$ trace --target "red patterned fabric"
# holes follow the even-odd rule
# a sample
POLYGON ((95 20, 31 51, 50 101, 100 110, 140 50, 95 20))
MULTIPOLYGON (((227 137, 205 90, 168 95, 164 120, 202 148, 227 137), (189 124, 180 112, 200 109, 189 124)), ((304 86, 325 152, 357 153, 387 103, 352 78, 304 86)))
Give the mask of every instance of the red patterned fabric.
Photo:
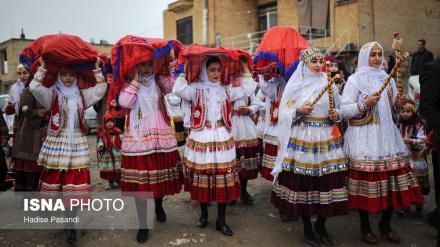
POLYGON ((50 169, 44 168, 42 172, 41 172, 39 189, 42 193, 49 194, 57 194, 57 192, 63 192, 64 195, 69 195, 85 193, 91 192, 91 185, 90 174, 89 169, 68 169, 64 170, 60 169, 50 169))
POLYGON ((137 64, 148 60, 154 58, 154 71, 157 76, 161 75, 170 76, 170 63, 172 60, 170 52, 174 50, 174 57, 177 58, 182 46, 180 42, 176 40, 169 40, 158 38, 149 38, 127 35, 119 40, 113 47, 111 53, 111 61, 114 73, 114 82, 116 86, 115 91, 116 94, 120 92, 128 79, 132 77, 132 72, 136 65, 137 64))
POLYGON ((201 203, 209 203, 213 201, 220 203, 225 203, 231 201, 237 200, 242 194, 238 173, 234 169, 230 172, 222 174, 214 173, 216 174, 199 174, 192 172, 185 166, 185 172, 184 191, 189 191, 191 195, 191 200, 197 201, 201 203))
POLYGON ((299 63, 300 51, 311 46, 295 29, 287 26, 276 26, 269 29, 264 35, 256 52, 254 59, 254 64, 257 69, 260 69, 269 66, 271 63, 276 62, 280 73, 284 78, 286 83, 296 69, 299 63))
POLYGON ((188 83, 199 82, 199 75, 201 71, 202 62, 210 55, 218 55, 222 64, 222 72, 220 80, 223 85, 228 85, 233 83, 243 75, 243 69, 239 58, 247 59, 250 71, 252 71, 252 57, 245 51, 237 49, 231 49, 220 47, 210 48, 195 44, 187 47, 180 53, 178 60, 178 64, 176 68, 176 73, 183 73, 183 67, 187 59, 189 59, 186 70, 186 79, 188 83))
POLYGON ((121 174, 119 170, 118 171, 112 172, 100 171, 100 178, 101 178, 105 180, 115 180, 119 181, 121 178, 121 174))
POLYGON ((261 156, 260 155, 260 147, 259 145, 257 146, 236 148, 237 167, 241 181, 246 180, 252 180, 258 178, 260 160, 261 156))
POLYGON ((281 172, 278 177, 278 185, 284 187, 289 190, 289 194, 279 194, 275 192, 275 188, 272 192, 271 202, 276 208, 292 216, 310 216, 317 215, 325 217, 329 217, 349 214, 349 210, 347 198, 346 196, 344 201, 336 195, 341 190, 346 189, 344 172, 333 173, 319 177, 296 174, 292 172, 281 172), (322 196, 324 201, 317 200, 313 200, 312 194, 319 192, 322 196), (329 196, 334 199, 329 201, 326 200, 329 196), (293 196, 298 193, 297 197, 293 196))
POLYGON ((31 69, 31 72, 35 74, 38 68, 38 58, 43 56, 43 59, 46 63, 47 72, 43 82, 44 86, 49 87, 55 84, 57 77, 57 72, 64 67, 71 67, 77 73, 78 87, 81 88, 87 88, 96 85, 96 80, 92 70, 96 61, 96 57, 100 57, 104 62, 108 62, 107 55, 93 47, 90 43, 84 41, 80 38, 76 36, 64 34, 58 34, 56 35, 49 35, 43 36, 34 41, 24 48, 20 56, 20 62, 31 69))
POLYGON ((271 183, 274 179, 274 178, 270 173, 272 172, 273 168, 274 167, 267 167, 264 160, 267 159, 267 156, 272 157, 274 161, 277 156, 278 152, 278 146, 268 143, 264 143, 263 162, 261 169, 261 176, 267 180, 271 181, 271 183))
POLYGON ((411 205, 423 204, 425 202, 421 190, 417 183, 410 166, 408 166, 397 170, 382 172, 365 172, 353 170, 349 170, 349 207, 352 209, 361 209, 370 212, 377 212, 388 209, 391 205, 394 208, 404 208, 411 207, 411 205), (367 186, 376 189, 371 193, 375 194, 379 193, 381 195, 374 197, 365 193, 370 191, 364 187, 367 186), (353 186, 359 183, 363 186, 353 186), (414 177, 411 180, 410 175, 414 177))
MULTIPOLYGON (((123 196, 139 196, 139 192, 154 192, 154 198, 158 198, 179 193, 183 184, 183 174, 180 165, 181 158, 179 153, 177 150, 169 153, 156 153, 140 156, 122 156, 121 171, 121 190, 123 196)), ((142 200, 147 199, 147 194, 145 198, 141 198, 142 200)))

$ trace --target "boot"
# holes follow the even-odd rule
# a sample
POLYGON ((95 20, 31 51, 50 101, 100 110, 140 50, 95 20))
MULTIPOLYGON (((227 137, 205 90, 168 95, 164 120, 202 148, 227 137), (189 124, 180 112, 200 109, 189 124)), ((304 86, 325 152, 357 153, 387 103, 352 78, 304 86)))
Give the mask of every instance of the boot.
POLYGON ((155 206, 156 220, 160 223, 164 223, 166 220, 166 214, 162 206, 163 197, 159 198, 156 198, 155 201, 155 206))

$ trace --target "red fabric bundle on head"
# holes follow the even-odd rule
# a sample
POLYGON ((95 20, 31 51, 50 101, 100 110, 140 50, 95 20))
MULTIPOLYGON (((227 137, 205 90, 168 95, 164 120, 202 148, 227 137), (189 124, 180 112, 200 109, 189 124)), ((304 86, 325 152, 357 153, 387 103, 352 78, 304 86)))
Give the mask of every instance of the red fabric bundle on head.
POLYGON ((220 81, 224 85, 232 84, 243 75, 243 68, 239 59, 247 59, 250 71, 252 71, 252 57, 245 51, 237 49, 230 49, 222 47, 210 48, 199 45, 190 45, 183 50, 180 54, 176 70, 176 73, 183 73, 185 61, 189 59, 186 70, 186 80, 191 83, 200 81, 199 76, 203 61, 210 56, 218 56, 221 61, 222 67, 222 72, 220 81))
POLYGON ((32 73, 36 72, 38 68, 38 58, 41 56, 46 63, 46 68, 48 71, 42 84, 47 87, 51 87, 56 81, 58 72, 63 68, 71 68, 76 74, 78 86, 80 88, 86 88, 96 85, 96 80, 92 71, 95 67, 96 57, 102 58, 103 62, 108 62, 107 55, 93 47, 90 43, 84 41, 80 38, 76 36, 64 34, 59 34, 55 35, 47 35, 39 38, 24 48, 20 56, 20 62, 28 65, 31 69, 32 73))
MULTIPOLYGON (((279 74, 284 77, 285 81, 287 82, 296 69, 300 61, 300 51, 311 46, 295 29, 285 26, 276 26, 269 29, 264 35, 257 50, 253 61, 257 71, 254 74, 254 78, 259 74, 271 73, 273 65, 272 63, 276 63, 278 66, 279 74)), ((272 77, 276 75, 271 75, 272 77)))
POLYGON ((180 42, 176 40, 168 40, 157 38, 149 38, 127 35, 119 40, 113 47, 111 53, 111 61, 113 69, 114 81, 116 87, 115 92, 119 93, 128 79, 132 77, 132 72, 136 65, 150 59, 154 59, 154 71, 156 75, 170 75, 170 67, 169 63, 172 61, 171 52, 174 49, 174 57, 177 58, 182 46, 180 42))

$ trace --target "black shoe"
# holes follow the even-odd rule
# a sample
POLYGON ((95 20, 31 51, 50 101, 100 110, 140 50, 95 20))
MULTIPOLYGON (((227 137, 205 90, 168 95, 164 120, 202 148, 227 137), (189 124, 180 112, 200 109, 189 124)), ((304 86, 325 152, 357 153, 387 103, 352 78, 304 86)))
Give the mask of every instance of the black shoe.
POLYGON ((285 213, 282 211, 280 211, 280 219, 284 222, 289 222, 290 220, 290 216, 285 213))
POLYGON ((137 235, 137 237, 136 238, 139 243, 145 243, 147 241, 148 235, 148 229, 139 229, 137 235))
POLYGON ((325 229, 321 229, 321 233, 319 230, 315 222, 314 226, 315 234, 316 232, 319 236, 321 242, 328 246, 332 246, 333 244, 333 242, 331 238, 328 234, 326 230, 325 229))
POLYGON ((160 223, 164 223, 166 220, 166 214, 163 208, 159 209, 157 209, 155 210, 156 216, 156 220, 160 223))
POLYGON ((232 236, 233 234, 231 230, 226 224, 225 222, 221 227, 218 222, 217 220, 216 222, 216 229, 217 231, 221 231, 224 235, 228 236, 232 236))
POLYGON ((242 195, 241 200, 244 204, 252 205, 254 201, 254 199, 247 193, 246 193, 242 195))
POLYGON ((200 228, 204 228, 206 227, 208 222, 207 219, 208 218, 203 218, 201 215, 198 222, 198 227, 200 228))
POLYGON ((427 224, 434 227, 439 231, 440 231, 440 219, 438 219, 435 217, 435 213, 433 212, 431 212, 425 215, 425 220, 427 224))
POLYGON ((312 239, 308 239, 304 233, 305 242, 309 245, 314 247, 318 247, 319 245, 319 243, 317 239, 316 238, 312 239))
POLYGON ((76 240, 76 230, 74 229, 66 229, 66 241, 70 243, 75 242, 76 240))
POLYGON ((298 220, 298 216, 290 216, 290 220, 293 221, 297 221, 298 220))
POLYGON ((232 201, 227 202, 227 205, 230 206, 235 206, 237 202, 236 200, 232 201))

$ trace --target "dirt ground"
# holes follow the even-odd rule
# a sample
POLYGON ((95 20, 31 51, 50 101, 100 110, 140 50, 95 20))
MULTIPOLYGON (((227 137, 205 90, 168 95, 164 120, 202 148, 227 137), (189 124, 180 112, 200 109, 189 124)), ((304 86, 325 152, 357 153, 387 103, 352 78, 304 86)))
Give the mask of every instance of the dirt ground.
MULTIPOLYGON (((164 208, 167 214, 167 221, 162 224, 155 222, 155 228, 149 231, 149 236, 147 242, 143 244, 137 243, 136 236, 137 230, 77 230, 77 242, 70 244, 65 241, 65 234, 63 230, 0 230, 0 246, 35 246, 39 247, 60 246, 84 246, 89 247, 110 246, 211 246, 216 247, 235 246, 308 246, 304 242, 301 220, 286 223, 280 221, 278 211, 270 204, 271 183, 260 177, 249 182, 248 190, 255 200, 254 205, 245 205, 239 202, 235 206, 227 208, 227 222, 234 234, 232 237, 225 236, 215 230, 216 208, 215 204, 209 207, 209 213, 208 226, 203 229, 197 228, 197 221, 199 217, 199 207, 197 203, 190 201, 190 193, 182 192, 177 195, 165 197, 164 202, 164 208)), ((409 246, 413 247, 426 246, 435 246, 437 233, 435 229, 425 224, 423 216, 435 207, 433 191, 426 198, 425 208, 422 213, 400 218, 396 216, 392 219, 392 227, 401 237, 401 242, 399 246, 409 246)), ((331 218, 327 222, 327 229, 334 241, 336 246, 369 246, 362 241, 359 226, 359 217, 357 211, 353 210, 349 215, 331 218)), ((99 174, 96 163, 95 147, 96 143, 94 134, 88 137, 92 161, 91 173, 93 191, 104 191, 107 182, 99 178, 99 174)), ((370 218, 373 231, 378 238, 380 246, 396 246, 381 238, 376 224, 380 219, 380 214, 371 214, 370 218)), ((431 168, 431 186, 433 190, 432 169, 431 168)))

